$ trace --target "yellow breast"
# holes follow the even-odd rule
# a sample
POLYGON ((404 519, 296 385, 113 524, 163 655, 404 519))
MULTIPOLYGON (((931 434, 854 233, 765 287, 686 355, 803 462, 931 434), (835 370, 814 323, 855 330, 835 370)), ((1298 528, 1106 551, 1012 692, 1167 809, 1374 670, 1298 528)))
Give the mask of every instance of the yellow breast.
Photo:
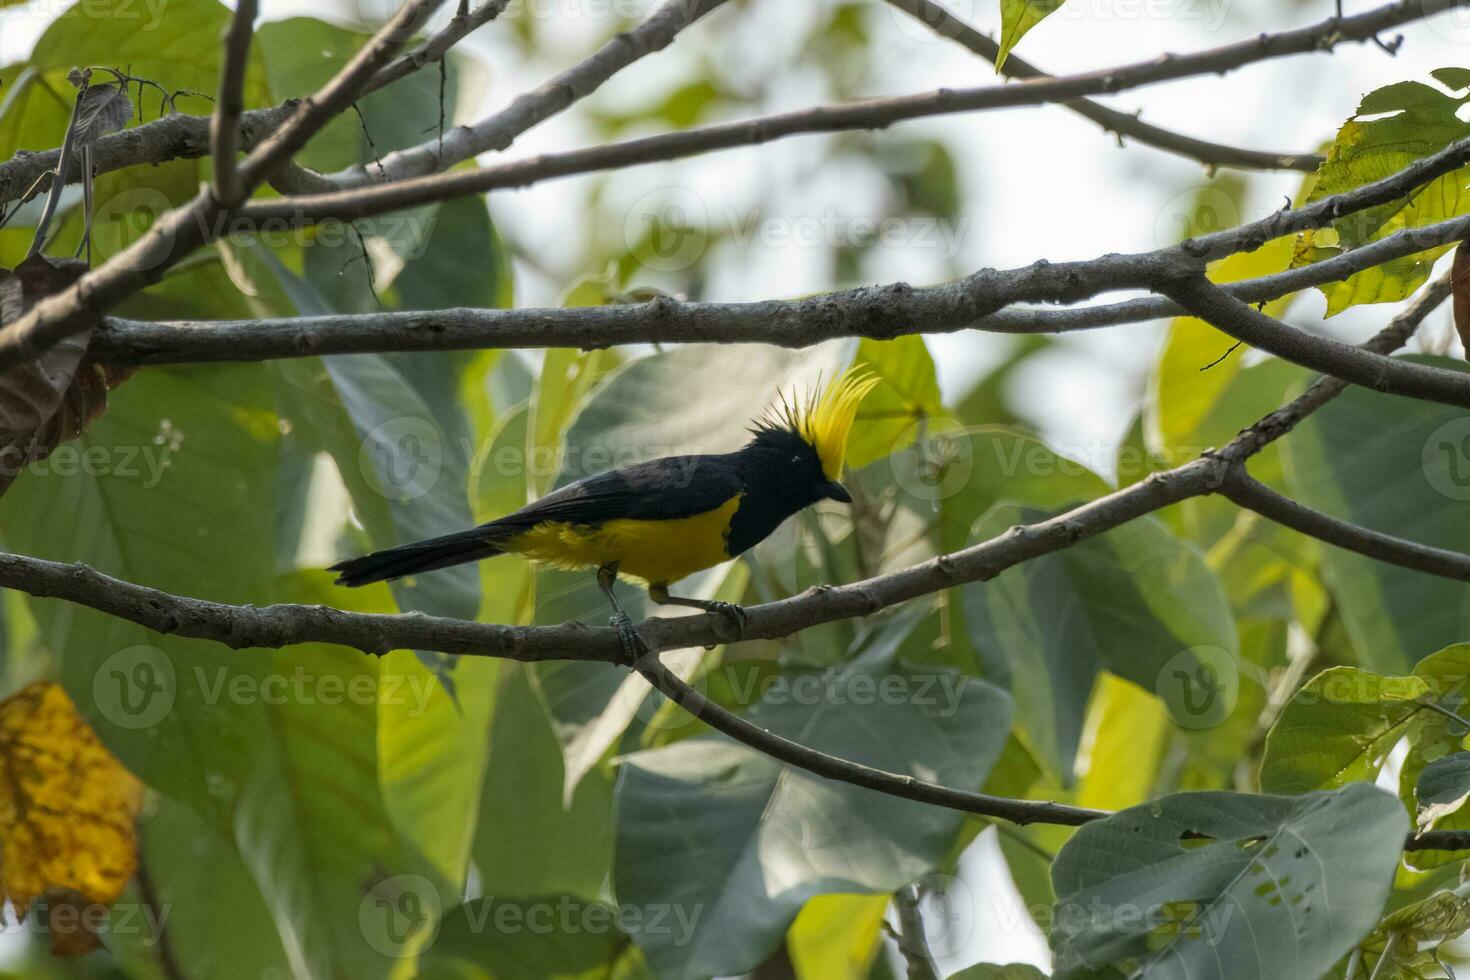
POLYGON ((562 568, 573 569, 599 567, 616 561, 619 573, 651 583, 667 584, 729 559, 726 547, 730 520, 741 502, 737 495, 715 510, 685 518, 665 520, 614 519, 595 526, 578 525, 562 522, 545 522, 499 544, 504 550, 562 568))

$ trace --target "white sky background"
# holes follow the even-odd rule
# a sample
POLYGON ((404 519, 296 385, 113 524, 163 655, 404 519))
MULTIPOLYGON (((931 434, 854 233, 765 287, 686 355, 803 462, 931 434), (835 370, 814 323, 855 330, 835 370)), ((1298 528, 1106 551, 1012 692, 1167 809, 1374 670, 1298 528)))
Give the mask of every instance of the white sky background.
MULTIPOLYGON (((960 164, 964 206, 952 267, 964 271, 1154 248, 1178 239, 1177 201, 1206 180, 1202 166, 1134 143, 1121 150, 1094 125, 1058 106, 943 117, 901 124, 905 132, 944 139, 960 164)), ((1397 59, 1370 45, 1345 44, 1335 52, 1273 60, 1232 73, 1151 86, 1102 101, 1127 111, 1142 108, 1146 121, 1217 141, 1281 151, 1310 151, 1332 135, 1365 91, 1449 65, 1470 66, 1470 17, 1464 11, 1410 26, 1397 59)), ((843 218, 879 212, 886 189, 882 181, 849 165, 824 165, 816 147, 831 136, 801 136, 770 144, 629 170, 612 177, 603 195, 628 205, 668 187, 692 189, 713 221, 772 200, 750 245, 724 253, 707 284, 704 299, 734 301, 800 295, 832 288, 830 250, 823 244, 782 243, 776 236, 785 220, 843 218)), ((671 48, 634 64, 580 106, 527 133, 505 155, 510 158, 601 141, 581 109, 636 110, 656 102, 707 59, 735 89, 753 91, 774 79, 759 113, 794 109, 834 100, 821 73, 803 65, 799 41, 827 8, 821 1, 749 0, 717 11, 683 33, 671 48)), ((1053 73, 1075 72, 1204 48, 1321 19, 1334 13, 1332 0, 1073 0, 1024 39, 1017 52, 1053 73)), ((1142 397, 1164 325, 1148 323, 1072 335, 1017 376, 1015 397, 1043 422, 1043 435, 1061 451, 1108 471, 1113 448, 1142 397)), ((539 33, 546 47, 529 59, 492 23, 467 44, 484 61, 481 72, 467 72, 462 108, 480 117, 589 53, 611 30, 607 11, 634 14, 655 4, 635 0, 529 0, 526 7, 557 25, 539 33)), ((517 268, 517 305, 551 305, 575 279, 601 270, 579 266, 591 195, 601 175, 558 180, 491 196, 490 211, 504 234, 537 259, 517 268)), ((869 95, 901 94, 947 87, 1000 84, 989 65, 873 0, 876 40, 869 95)), ((963 333, 930 338, 945 393, 955 396, 1010 347, 1010 337, 963 333)), ((866 267, 873 282, 931 283, 948 277, 936 248, 876 246, 866 267)), ((943 965, 952 969, 979 958, 1044 960, 1046 950, 1035 932, 1008 935, 996 922, 978 922, 970 942, 943 965)), ((0 64, 20 59, 63 4, 40 0, 0 12, 0 64)), ((1294 307, 1293 323, 1358 341, 1384 324, 1393 307, 1360 307, 1322 326, 1322 299, 1314 292, 1294 307)), ((1297 191, 1300 174, 1254 176, 1249 204, 1232 222, 1257 218, 1297 191)), ((984 907, 1013 900, 981 868, 1002 871, 989 844, 966 857, 969 878, 984 907)), ((951 0, 950 9, 988 33, 998 29, 998 0, 951 0)), ((331 9, 309 0, 263 0, 267 19, 331 9)), ((1450 344, 1448 312, 1438 313, 1424 335, 1432 346, 1450 344)), ((1378 5, 1366 0, 1347 0, 1349 15, 1378 5)))

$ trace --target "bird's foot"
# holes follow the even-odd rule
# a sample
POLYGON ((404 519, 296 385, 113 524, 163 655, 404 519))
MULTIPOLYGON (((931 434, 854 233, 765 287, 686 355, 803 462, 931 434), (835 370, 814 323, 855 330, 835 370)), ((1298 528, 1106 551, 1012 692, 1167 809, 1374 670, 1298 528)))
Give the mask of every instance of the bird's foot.
POLYGON ((731 629, 731 639, 727 642, 734 642, 740 640, 744 635, 747 619, 746 612, 741 605, 720 600, 711 600, 706 608, 708 611, 721 617, 731 629))
POLYGON ((610 618, 610 624, 617 633, 623 652, 626 664, 631 667, 636 667, 642 656, 648 652, 647 648, 639 636, 631 619, 626 612, 620 610, 610 618))

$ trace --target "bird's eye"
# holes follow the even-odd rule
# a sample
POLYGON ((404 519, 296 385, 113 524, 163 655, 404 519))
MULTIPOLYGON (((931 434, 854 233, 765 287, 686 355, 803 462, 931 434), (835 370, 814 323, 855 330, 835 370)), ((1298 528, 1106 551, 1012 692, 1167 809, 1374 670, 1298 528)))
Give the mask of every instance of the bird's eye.
POLYGON ((791 463, 795 465, 800 465, 802 462, 802 457, 799 455, 793 455, 791 458, 791 463))

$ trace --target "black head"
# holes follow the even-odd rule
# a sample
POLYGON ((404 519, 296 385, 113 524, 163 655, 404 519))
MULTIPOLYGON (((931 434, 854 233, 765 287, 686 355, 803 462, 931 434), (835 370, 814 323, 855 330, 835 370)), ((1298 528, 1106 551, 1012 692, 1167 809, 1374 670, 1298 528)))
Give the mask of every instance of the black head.
POLYGON ((852 497, 841 483, 826 476, 821 459, 816 448, 793 429, 784 426, 761 423, 753 429, 754 437, 742 452, 760 475, 762 484, 770 491, 793 505, 793 512, 825 498, 850 504, 852 497))

